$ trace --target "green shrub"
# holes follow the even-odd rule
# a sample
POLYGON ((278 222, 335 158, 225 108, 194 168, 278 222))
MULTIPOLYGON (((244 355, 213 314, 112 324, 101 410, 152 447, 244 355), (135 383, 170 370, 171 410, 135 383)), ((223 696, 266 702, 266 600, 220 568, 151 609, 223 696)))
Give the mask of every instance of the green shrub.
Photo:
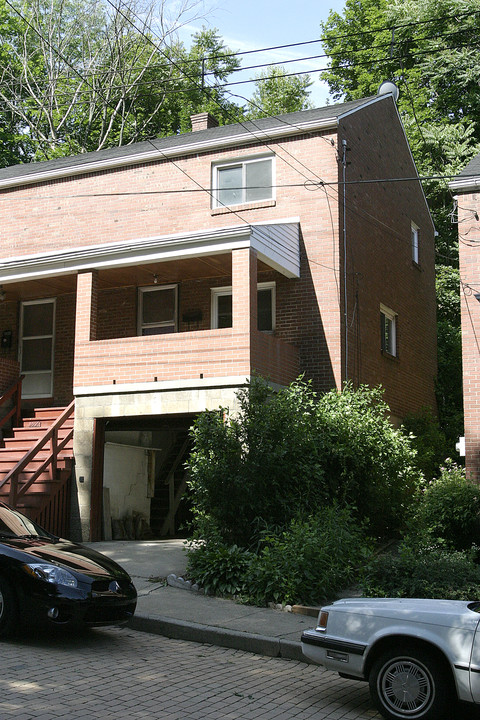
POLYGON ((457 549, 468 549, 473 544, 480 544, 480 487, 475 483, 466 479, 464 469, 450 461, 442 468, 440 477, 426 486, 421 494, 417 507, 414 514, 413 523, 419 532, 431 537, 443 539, 453 547, 457 549))
POLYGON ((449 447, 444 433, 440 427, 438 419, 433 414, 431 408, 423 408, 419 413, 407 415, 403 420, 402 429, 410 438, 412 445, 416 451, 415 464, 427 480, 431 480, 439 475, 441 465, 449 454, 449 447))
POLYGON ((441 544, 430 545, 424 541, 418 542, 406 541, 399 549, 398 553, 387 553, 380 556, 367 567, 361 584, 363 595, 378 597, 397 597, 436 598, 465 600, 478 598, 480 594, 480 569, 476 563, 477 550, 475 547, 468 551, 454 551, 441 544))
POLYGON ((226 409, 201 413, 192 430, 194 447, 189 460, 189 486, 191 490, 194 526, 200 536, 207 539, 212 531, 228 545, 255 548, 263 528, 285 529, 294 517, 309 517, 320 507, 334 503, 355 507, 360 520, 369 519, 372 534, 381 535, 400 527, 418 483, 419 473, 415 465, 415 453, 410 444, 410 439, 391 425, 381 389, 345 387, 341 393, 334 390, 321 396, 316 395, 309 384, 300 380, 277 392, 261 379, 256 378, 238 394, 239 413, 232 417, 226 409))
POLYGON ((294 519, 287 530, 275 535, 267 535, 264 539, 264 544, 258 555, 252 558, 245 582, 251 601, 258 605, 263 605, 271 601, 286 604, 317 604, 333 597, 356 579, 358 566, 365 560, 367 552, 366 543, 360 529, 347 508, 323 507, 316 516, 304 521, 294 519))
POLYGON ((187 572, 207 593, 230 596, 245 592, 244 579, 253 555, 235 545, 229 546, 217 539, 212 539, 208 542, 198 544, 191 542, 187 547, 187 572))

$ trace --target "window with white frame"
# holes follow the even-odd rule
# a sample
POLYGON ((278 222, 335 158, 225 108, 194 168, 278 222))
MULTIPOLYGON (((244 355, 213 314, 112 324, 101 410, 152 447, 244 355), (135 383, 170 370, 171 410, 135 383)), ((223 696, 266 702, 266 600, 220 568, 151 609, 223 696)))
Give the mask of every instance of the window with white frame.
POLYGON ((218 208, 264 200, 273 199, 273 156, 267 156, 241 160, 228 163, 214 164, 212 168, 213 206, 218 208))
POLYGON ((177 328, 177 295, 178 293, 176 285, 168 285, 164 286, 139 287, 138 317, 138 335, 149 335, 162 334, 176 332, 177 328))
POLYGON ((412 258, 413 262, 419 264, 419 227, 412 222, 411 225, 411 238, 412 258))
MULTIPOLYGON (((266 332, 272 332, 275 328, 275 282, 259 283, 257 286, 257 324, 258 330, 266 332)), ((232 287, 212 288, 212 305, 211 322, 212 328, 223 328, 232 327, 232 287)))
POLYGON ((390 309, 381 304, 380 309, 381 341, 381 351, 393 356, 397 356, 397 315, 390 309))

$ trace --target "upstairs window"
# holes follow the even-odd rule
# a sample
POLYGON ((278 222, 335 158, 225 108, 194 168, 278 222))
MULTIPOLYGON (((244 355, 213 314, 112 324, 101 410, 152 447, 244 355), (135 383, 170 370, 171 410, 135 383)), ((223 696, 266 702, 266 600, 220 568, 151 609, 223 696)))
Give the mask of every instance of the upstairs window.
POLYGON ((177 285, 159 286, 139 288, 138 327, 138 334, 143 336, 169 333, 176 332, 177 328, 177 285))
MULTIPOLYGON (((257 287, 257 326, 258 330, 266 332, 272 332, 275 328, 275 283, 259 283, 257 287)), ((230 287, 212 289, 212 328, 223 328, 232 327, 232 288, 230 287)))
POLYGON ((217 208, 260 201, 273 198, 273 157, 264 157, 213 166, 213 185, 214 195, 213 206, 217 208))
POLYGON ((382 305, 380 307, 381 344, 381 351, 395 357, 397 356, 397 315, 392 310, 382 305))
POLYGON ((412 221, 411 226, 411 238, 412 258, 413 262, 417 264, 419 263, 419 228, 412 221))

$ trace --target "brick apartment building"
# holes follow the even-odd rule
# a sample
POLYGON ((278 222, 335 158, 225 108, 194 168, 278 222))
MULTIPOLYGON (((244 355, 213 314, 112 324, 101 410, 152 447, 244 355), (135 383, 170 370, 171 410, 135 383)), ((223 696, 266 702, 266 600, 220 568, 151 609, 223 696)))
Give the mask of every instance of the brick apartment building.
POLYGON ((477 155, 450 184, 450 188, 456 193, 458 222, 459 246, 462 347, 464 415, 465 449, 465 462, 467 475, 480 483, 480 254, 480 155, 477 155))
POLYGON ((183 469, 189 427, 196 414, 207 408, 235 407, 236 392, 255 372, 282 386, 304 373, 318 391, 341 387, 343 382, 382 384, 394 419, 435 403, 436 346, 434 272, 434 228, 392 95, 382 96, 220 128, 207 114, 192 118, 194 132, 123 147, 0 170, 1 216, 0 298, 0 391, 23 373, 22 409, 64 405, 75 399, 73 446, 75 463, 71 534, 97 540, 109 530, 109 521, 136 512, 146 517, 158 535, 175 531, 185 479, 183 469))

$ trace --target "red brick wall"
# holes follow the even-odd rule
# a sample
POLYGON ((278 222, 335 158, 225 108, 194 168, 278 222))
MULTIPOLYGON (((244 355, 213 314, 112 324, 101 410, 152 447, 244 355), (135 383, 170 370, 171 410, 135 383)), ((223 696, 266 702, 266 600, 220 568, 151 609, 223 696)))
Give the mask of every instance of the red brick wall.
POLYGON ((480 291, 480 222, 475 219, 474 211, 480 212, 480 194, 474 193, 462 195, 458 210, 459 230, 462 238, 468 238, 468 242, 460 242, 459 246, 460 264, 462 327, 463 385, 464 407, 466 469, 469 477, 480 483, 480 304, 474 295, 480 291))
MULTIPOLYGON (((319 391, 340 386, 345 375, 344 358, 343 271, 341 250, 343 240, 339 218, 339 168, 335 132, 291 137, 265 145, 259 142, 237 149, 212 152, 45 183, 3 192, 9 211, 1 218, 9 256, 98 244, 193 230, 299 218, 301 230, 301 278, 292 280, 273 272, 258 276, 259 281, 275 278, 277 286, 277 327, 274 335, 295 347, 300 357, 300 368, 319 391), (211 162, 272 150, 276 157, 276 201, 237 207, 234 211, 210 209, 210 195, 197 189, 211 187, 211 162), (161 193, 170 189, 194 190, 188 193, 161 193)), ((348 314, 350 355, 348 375, 358 382, 384 383, 393 413, 400 414, 433 402, 435 359, 432 232, 418 187, 409 183, 347 187, 347 240, 348 314), (379 347, 379 302, 384 302, 399 314, 399 360, 393 361, 382 357, 379 347), (420 269, 412 267, 410 253, 410 219, 421 227, 422 239, 420 269)), ((400 129, 396 129, 395 111, 388 101, 346 117, 340 126, 340 139, 345 136, 350 147, 348 173, 350 180, 413 174, 414 169, 400 129)), ((135 336, 137 292, 133 286, 99 291, 98 296, 97 338, 122 352, 122 340, 135 336)), ((180 331, 210 330, 210 287, 232 284, 232 277, 179 282, 180 331), (201 309, 203 319, 193 326, 182 320, 184 310, 201 309)), ((127 376, 121 354, 116 367, 112 356, 108 358, 109 373, 117 378, 127 376)), ((213 363, 220 376, 240 369, 213 363)), ((63 368, 60 392, 64 393, 69 370, 63 368)), ((102 355, 108 346, 97 343, 89 348, 102 355)), ((73 344, 73 328, 63 336, 70 349, 73 344)), ((88 352, 81 350, 79 365, 88 365, 88 352)), ((258 341, 268 347, 274 339, 258 341)), ((256 363, 261 366, 261 356, 256 350, 256 363)))
MULTIPOLYGON (((401 417, 413 409, 428 406, 435 408, 434 381, 436 374, 436 309, 434 287, 434 230, 417 181, 400 179, 415 177, 416 171, 409 151, 403 142, 403 130, 390 122, 391 112, 387 103, 377 103, 342 122, 339 129, 340 140, 347 140, 346 198, 347 298, 348 338, 348 377, 354 381, 383 385, 393 414, 401 417), (393 358, 381 352, 380 303, 397 313, 397 357, 393 358), (412 262, 411 235, 412 220, 420 229, 419 264, 412 262), (389 178, 399 179, 393 182, 368 182, 389 178)), ((343 266, 340 276, 343 315, 344 277, 343 266)))

